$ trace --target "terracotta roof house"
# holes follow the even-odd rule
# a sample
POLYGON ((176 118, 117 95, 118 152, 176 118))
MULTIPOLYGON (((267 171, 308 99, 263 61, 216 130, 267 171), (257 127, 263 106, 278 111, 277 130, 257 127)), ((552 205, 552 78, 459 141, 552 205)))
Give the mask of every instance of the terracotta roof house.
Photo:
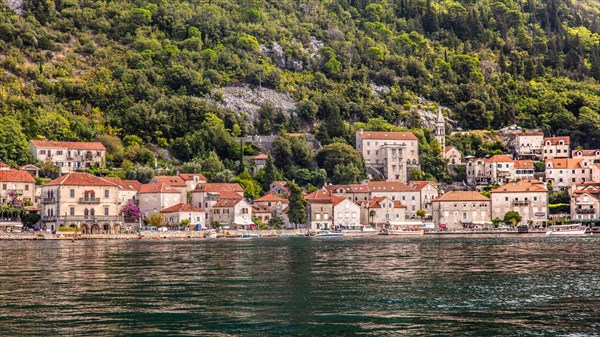
POLYGON ((31 140, 29 143, 31 153, 33 158, 41 162, 49 160, 56 166, 60 167, 62 173, 72 172, 78 169, 84 169, 93 166, 103 167, 105 163, 106 148, 99 142, 71 142, 59 141, 37 140, 31 140))
POLYGON ((204 210, 200 208, 194 207, 187 203, 181 203, 168 207, 159 212, 164 215, 165 219, 169 224, 174 225, 179 225, 185 220, 189 221, 188 230, 193 229, 199 230, 206 227, 206 214, 204 210))

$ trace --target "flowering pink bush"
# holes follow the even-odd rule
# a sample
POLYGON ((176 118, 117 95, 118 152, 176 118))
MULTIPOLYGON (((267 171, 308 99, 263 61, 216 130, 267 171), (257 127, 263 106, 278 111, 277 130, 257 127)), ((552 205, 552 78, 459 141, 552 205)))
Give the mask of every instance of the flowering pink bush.
POLYGON ((141 218, 142 214, 139 208, 134 202, 130 201, 121 209, 121 213, 123 214, 125 222, 135 222, 139 220, 141 218))

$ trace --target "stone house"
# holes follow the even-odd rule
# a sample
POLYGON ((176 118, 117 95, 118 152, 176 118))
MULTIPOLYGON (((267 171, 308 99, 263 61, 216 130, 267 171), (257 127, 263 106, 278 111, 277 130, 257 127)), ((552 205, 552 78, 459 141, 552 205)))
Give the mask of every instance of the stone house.
POLYGON ((419 161, 419 155, 418 140, 415 135, 409 132, 374 132, 361 130, 356 133, 356 149, 363 156, 368 175, 382 178, 389 181, 396 181, 407 182, 410 170, 414 168, 420 168, 419 161))
POLYGON ((571 153, 572 158, 582 158, 589 162, 589 163, 593 163, 595 164, 600 163, 600 150, 596 149, 594 150, 572 150, 571 153))
POLYGON ((207 180, 205 176, 201 174, 197 174, 193 173, 192 174, 186 173, 181 173, 177 175, 185 182, 187 186, 186 191, 191 191, 195 190, 198 185, 201 184, 207 183, 207 180))
POLYGON ((275 181, 270 184, 269 188, 269 192, 274 194, 285 195, 290 195, 290 191, 285 186, 287 182, 283 181, 275 181))
POLYGON ((42 225, 49 230, 54 230, 61 226, 71 226, 80 228, 85 233, 115 233, 123 229, 123 218, 121 214, 120 187, 112 182, 87 173, 69 173, 43 185, 41 189, 42 219, 42 225))
POLYGON ((565 189, 572 185, 592 181, 592 165, 588 165, 588 162, 582 158, 551 158, 545 160, 545 178, 547 182, 555 187, 565 189))
POLYGON ((361 202, 361 224, 373 224, 374 227, 378 229, 383 229, 392 222, 401 222, 405 220, 406 216, 406 206, 402 205, 400 201, 395 201, 385 197, 376 197, 370 200, 361 202))
POLYGON ((219 199, 212 207, 213 210, 211 222, 216 221, 222 226, 228 226, 234 228, 241 228, 248 229, 254 227, 252 205, 246 200, 242 198, 236 199, 219 199))
POLYGON ((566 136, 564 137, 548 137, 544 138, 543 149, 543 155, 544 159, 555 158, 570 158, 570 137, 566 136))
POLYGON ((249 159, 253 163, 252 170, 252 175, 255 175, 259 171, 264 168, 265 168, 269 157, 265 153, 261 153, 249 159))
POLYGON ((432 219, 437 229, 457 230, 461 230, 465 228, 472 228, 478 226, 491 225, 491 202, 489 198, 476 191, 453 191, 445 194, 437 198, 432 201, 433 215, 432 219))
POLYGON ((516 156, 521 159, 533 159, 537 160, 542 158, 542 152, 543 148, 544 136, 543 132, 537 131, 525 131, 514 134, 514 138, 513 145, 516 156))
POLYGON ((410 181, 408 184, 420 192, 420 196, 421 200, 420 205, 420 209, 425 211, 427 216, 431 216, 432 212, 432 206, 431 201, 439 196, 440 191, 436 182, 432 181, 410 181))
POLYGON ((333 228, 336 229, 345 228, 349 228, 356 229, 357 226, 361 225, 360 216, 361 218, 361 210, 360 206, 356 203, 345 198, 334 196, 331 197, 333 211, 333 228))
POLYGON ((448 160, 448 164, 454 166, 458 165, 462 165, 462 155, 458 149, 456 147, 452 146, 446 146, 444 150, 444 158, 448 160))
POLYGON ((516 211, 521 215, 522 219, 520 224, 529 224, 533 226, 543 225, 547 222, 548 216, 548 192, 544 183, 536 180, 524 180, 516 182, 512 182, 499 187, 490 191, 492 212, 492 219, 503 219, 507 211, 516 211))
POLYGON ((34 159, 43 162, 50 160, 56 166, 58 166, 63 174, 73 172, 78 169, 85 169, 94 166, 103 167, 105 163, 106 149, 100 142, 70 142, 58 141, 36 140, 31 140, 29 143, 30 151, 34 159))
POLYGON ((148 218, 153 214, 158 213, 162 210, 168 208, 177 204, 182 203, 181 191, 164 183, 155 183, 151 184, 143 184, 138 192, 139 208, 144 217, 148 218))
POLYGON ((0 169, 0 203, 5 204, 15 198, 21 199, 24 201, 30 201, 32 204, 37 205, 39 200, 36 200, 36 191, 35 180, 28 172, 24 171, 11 169, 0 169))
POLYGON ((331 229, 333 225, 333 203, 331 199, 332 194, 325 190, 318 190, 305 196, 305 199, 308 204, 307 210, 308 218, 308 224, 309 228, 314 230, 323 228, 327 228, 331 229))
POLYGON ((178 225, 185 220, 189 220, 188 229, 192 230, 206 227, 206 219, 205 212, 203 209, 195 207, 187 203, 178 203, 178 204, 165 208, 159 212, 164 216, 165 221, 172 225, 178 225))

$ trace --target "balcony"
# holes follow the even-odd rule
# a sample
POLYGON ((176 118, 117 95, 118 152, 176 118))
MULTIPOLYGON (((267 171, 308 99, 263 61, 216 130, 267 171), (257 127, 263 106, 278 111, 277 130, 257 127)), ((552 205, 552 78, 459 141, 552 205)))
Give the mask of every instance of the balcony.
POLYGON ((123 222, 123 216, 99 215, 87 215, 89 216, 81 215, 69 215, 65 216, 59 216, 61 217, 53 216, 43 216, 42 219, 43 221, 50 222, 57 221, 57 217, 60 223, 78 222, 89 223, 112 222, 123 222))
POLYGON ((10 193, 14 193, 14 195, 21 196, 25 193, 24 192, 22 189, 12 189, 8 190, 9 195, 10 193))
POLYGON ((514 200, 513 203, 514 206, 525 206, 529 205, 530 201, 528 200, 514 200))
POLYGON ((595 214, 595 209, 593 208, 577 208, 576 211, 577 214, 595 214))
POLYGON ((100 198, 91 198, 87 197, 89 198, 80 198, 79 201, 80 204, 99 204, 100 202, 100 198))
POLYGON ((42 204, 52 204, 56 203, 56 199, 53 197, 45 197, 47 198, 42 198, 42 204))

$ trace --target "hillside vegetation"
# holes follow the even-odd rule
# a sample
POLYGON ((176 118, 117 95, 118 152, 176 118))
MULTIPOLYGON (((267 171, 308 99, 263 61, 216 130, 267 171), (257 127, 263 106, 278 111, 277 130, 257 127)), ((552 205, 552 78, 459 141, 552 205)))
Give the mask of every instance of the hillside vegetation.
MULTIPOLYGON (((18 163, 29 161, 25 140, 42 137, 57 140, 102 140, 109 148, 114 166, 151 163, 152 157, 141 144, 152 143, 167 148, 180 161, 195 161, 199 168, 215 152, 226 168, 235 169, 234 161, 240 158, 240 147, 232 138, 239 135, 302 131, 314 131, 322 144, 353 142, 353 132, 359 127, 390 130, 402 127, 416 130, 425 158, 440 153, 428 130, 418 130, 422 122, 412 108, 422 98, 451 109, 450 117, 463 129, 497 129, 513 123, 526 127, 539 127, 549 134, 570 135, 575 144, 587 147, 600 147, 600 43, 599 7, 594 1, 392 0, 327 0, 319 1, 213 0, 165 1, 25 0, 22 15, 4 7, 0 11, 0 140, 7 145, 0 152, 1 160, 18 163), (254 121, 245 114, 227 110, 216 104, 224 97, 220 87, 238 85, 258 86, 288 93, 297 103, 294 111, 284 112, 265 104, 254 121), (121 142, 127 135, 141 137, 140 142, 121 142)), ((473 145, 473 140, 460 139, 458 146, 473 155, 498 150, 491 144, 473 145)), ((438 178, 447 177, 442 161, 423 159, 424 171, 438 178)), ((306 163, 299 159, 294 168, 314 171, 318 164, 312 155, 306 163)), ((274 162, 279 169, 291 164, 274 162)))

